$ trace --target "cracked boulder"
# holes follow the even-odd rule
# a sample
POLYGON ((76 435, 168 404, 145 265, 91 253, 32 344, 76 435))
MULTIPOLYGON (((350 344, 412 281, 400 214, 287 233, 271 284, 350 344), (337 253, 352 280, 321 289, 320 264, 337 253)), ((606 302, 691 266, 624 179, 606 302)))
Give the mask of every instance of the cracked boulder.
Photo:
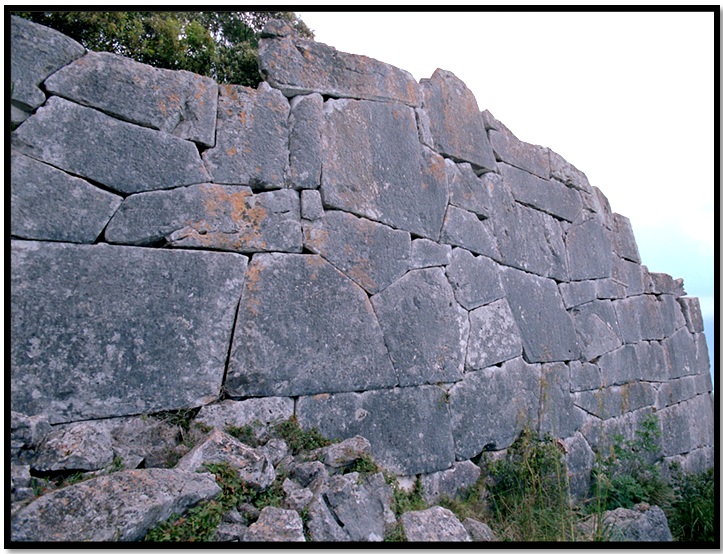
POLYGON ((249 526, 242 538, 242 542, 305 542, 302 520, 298 513, 294 510, 285 509, 268 506, 263 508, 257 521, 249 526))
POLYGON ((407 541, 414 542, 471 542, 471 538, 463 525, 450 510, 437 506, 425 510, 405 512, 400 518, 407 541))

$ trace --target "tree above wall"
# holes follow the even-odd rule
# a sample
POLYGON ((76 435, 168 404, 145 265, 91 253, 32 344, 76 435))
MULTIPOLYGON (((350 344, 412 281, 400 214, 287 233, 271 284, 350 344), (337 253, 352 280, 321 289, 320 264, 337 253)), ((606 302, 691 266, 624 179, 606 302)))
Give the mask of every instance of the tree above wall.
POLYGON ((189 71, 211 77, 220 83, 256 86, 261 80, 258 69, 257 52, 260 33, 267 21, 274 18, 283 19, 291 23, 300 36, 313 39, 313 32, 292 12, 242 12, 220 11, 214 12, 110 11, 36 11, 14 13, 19 16, 57 30, 79 42, 89 50, 111 52, 160 68, 189 71))

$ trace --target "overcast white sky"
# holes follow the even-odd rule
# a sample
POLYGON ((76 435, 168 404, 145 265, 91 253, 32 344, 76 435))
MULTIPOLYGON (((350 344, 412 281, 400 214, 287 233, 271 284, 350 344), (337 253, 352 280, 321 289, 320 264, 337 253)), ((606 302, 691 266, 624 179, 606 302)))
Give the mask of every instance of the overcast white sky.
POLYGON ((630 218, 643 262, 650 270, 684 278, 687 295, 699 297, 706 321, 707 339, 712 344, 714 234, 714 13, 635 13, 433 12, 378 13, 296 11, 303 21, 315 32, 317 40, 345 52, 366 55, 409 71, 417 80, 430 77, 437 67, 454 72, 474 93, 481 110, 487 109, 522 140, 550 147, 580 169, 608 198, 614 211, 630 218))

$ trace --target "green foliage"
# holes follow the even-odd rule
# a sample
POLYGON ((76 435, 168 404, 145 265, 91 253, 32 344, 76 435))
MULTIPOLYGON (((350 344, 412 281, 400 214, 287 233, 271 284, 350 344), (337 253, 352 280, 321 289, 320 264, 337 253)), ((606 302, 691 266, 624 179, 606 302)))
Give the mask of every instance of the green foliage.
POLYGON ((190 428, 191 423, 198 413, 201 408, 192 408, 188 409, 183 409, 160 412, 151 415, 169 424, 179 427, 182 432, 188 432, 190 428))
POLYGON ((331 441, 327 439, 315 428, 309 430, 305 430, 301 428, 295 416, 293 416, 289 419, 278 423, 274 426, 274 434, 286 441, 293 455, 295 455, 302 451, 311 450, 330 445, 331 441))
POLYGON ((232 436, 241 442, 249 446, 254 447, 258 446, 260 444, 253 426, 251 425, 245 425, 241 426, 229 426, 225 428, 225 432, 232 436))
POLYGON ((485 479, 484 476, 480 476, 476 483, 466 491, 462 492, 455 498, 444 497, 439 500, 439 505, 452 511, 461 522, 468 517, 479 521, 487 521, 490 516, 487 504, 484 495, 485 488, 484 483, 485 479))
POLYGON ((525 429, 509 449, 506 458, 491 465, 492 484, 489 489, 490 522, 501 540, 528 541, 566 541, 575 539, 575 524, 577 516, 569 502, 569 492, 566 467, 562 455, 555 442, 548 436, 541 438, 532 429, 525 429))
POLYGON ((365 454, 358 458, 349 466, 342 469, 341 473, 346 474, 355 472, 359 473, 360 479, 368 475, 376 473, 380 471, 379 467, 370 456, 365 454))
POLYGON ((391 508, 397 518, 404 513, 411 511, 417 511, 426 509, 428 507, 426 502, 423 497, 423 490, 421 481, 418 477, 414 483, 412 490, 408 492, 397 486, 394 487, 391 508))
POLYGON ((401 521, 396 521, 395 523, 387 527, 383 541, 386 542, 408 542, 402 526, 401 521))
POLYGON ((261 31, 268 20, 276 18, 288 21, 302 37, 313 38, 313 32, 292 12, 243 12, 221 11, 214 12, 156 11, 28 11, 14 13, 19 16, 55 29, 74 39, 90 50, 112 52, 156 67, 189 71, 214 78, 217 82, 254 86, 260 82, 257 58, 258 43, 261 31))
POLYGON ((712 468, 702 474, 687 474, 682 472, 679 467, 672 470, 672 481, 674 493, 674 499, 666 511, 668 521, 674 540, 682 542, 716 541, 716 519, 715 476, 712 468))

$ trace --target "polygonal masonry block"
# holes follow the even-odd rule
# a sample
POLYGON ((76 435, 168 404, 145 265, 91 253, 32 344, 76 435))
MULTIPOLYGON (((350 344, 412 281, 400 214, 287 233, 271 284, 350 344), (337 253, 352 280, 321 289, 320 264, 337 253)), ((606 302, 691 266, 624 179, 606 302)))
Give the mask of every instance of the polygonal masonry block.
POLYGON ((543 435, 548 434, 553 437, 560 438, 569 437, 579 430, 583 423, 581 413, 574 408, 573 399, 570 393, 571 383, 570 368, 567 363, 543 364, 541 368, 539 422, 539 433, 543 435))
POLYGON ((569 278, 573 281, 589 279, 601 279, 610 277, 612 271, 610 242, 603 226, 594 219, 589 219, 581 223, 570 226, 565 233, 565 243, 568 259, 569 278))
POLYGON ((12 245, 12 319, 11 368, 13 386, 12 409, 27 414, 47 414, 52 423, 57 423, 194 407, 213 401, 220 393, 236 304, 240 295, 248 259, 232 253, 158 250, 105 245, 78 245, 14 241, 12 245))
POLYGON ((421 93, 418 85, 411 74, 403 70, 368 57, 341 52, 330 46, 316 41, 294 37, 292 33, 267 32, 259 42, 259 70, 268 83, 290 97, 301 94, 317 93, 337 98, 354 98, 387 102, 401 102, 411 106, 418 106, 421 102, 421 93))
POLYGON ((359 435, 368 439, 371 444, 373 457, 381 466, 400 475, 412 475, 448 469, 454 461, 454 448, 450 424, 450 417, 445 390, 436 386, 421 386, 369 391, 361 393, 322 394, 302 397, 297 400, 296 414, 300 424, 303 428, 316 427, 325 436, 336 439, 343 439, 359 435))
POLYGON ((201 248, 239 252, 278 251, 302 252, 302 232, 300 222, 300 206, 298 192, 290 190, 271 191, 254 194, 249 187, 203 184, 187 187, 181 187, 166 191, 155 191, 136 194, 126 198, 106 229, 105 237, 108 242, 122 244, 147 245, 163 241, 164 246, 183 248, 201 248))
POLYGON ((445 216, 440 238, 441 242, 467 249, 477 254, 481 254, 494 259, 499 259, 499 254, 492 226, 490 220, 482 220, 473 213, 450 205, 445 216))
POLYGON ((430 268, 411 271, 381 292, 372 297, 371 301, 384 334, 384 340, 399 378, 399 386, 406 386, 442 382, 452 382, 460 379, 463 371, 465 350, 468 333, 467 313, 456 304, 452 289, 441 268, 430 268))
POLYGON ((438 266, 445 266, 449 264, 452 248, 450 245, 440 244, 430 240, 420 238, 412 241, 411 248, 411 252, 410 269, 417 269, 438 266))
POLYGON ((527 143, 520 140, 503 124, 488 113, 488 119, 493 126, 488 132, 491 145, 497 160, 518 168, 538 176, 543 179, 550 179, 550 156, 547 148, 527 143))
POLYGON ((311 221, 315 220, 323 216, 324 212, 321 196, 318 190, 301 190, 301 218, 311 221))
POLYGON ((432 240, 438 239, 448 198, 448 190, 443 158, 419 146, 413 109, 400 104, 349 100, 328 100, 324 106, 324 128, 322 138, 323 159, 321 193, 325 206, 350 212, 432 240))
POLYGON ((585 391, 573 393, 574 404, 588 412, 604 420, 620 416, 629 412, 633 412, 642 408, 656 405, 656 392, 651 384, 643 382, 632 382, 627 384, 610 386, 593 391, 585 391))
POLYGON ((257 89, 234 85, 219 86, 218 113, 215 147, 204 151, 203 160, 213 182, 223 184, 246 185, 259 188, 279 188, 285 186, 285 174, 289 159, 288 121, 290 108, 288 102, 279 91, 271 89, 267 84, 262 82, 257 89))
POLYGON ((155 68, 118 55, 106 52, 88 52, 86 55, 50 76, 44 84, 49 92, 131 122, 156 129, 209 147, 214 145, 218 91, 218 86, 213 79, 186 71, 155 68))
POLYGON ((499 174, 490 172, 477 176, 469 163, 456 164, 447 158, 445 162, 448 179, 451 204, 458 207, 484 217, 491 217, 494 212, 494 189, 501 185, 502 178, 499 174))
POLYGON ((612 214, 614 225, 612 234, 613 238, 612 244, 614 252, 620 257, 626 260, 639 264, 641 260, 637 245, 634 236, 630 220, 626 217, 616 213, 612 214))
POLYGON ((619 325, 620 333, 624 343, 629 344, 635 343, 641 340, 660 340, 664 338, 663 322, 660 304, 653 295, 646 294, 623 299, 614 300, 613 304, 619 325))
POLYGON ((621 258, 613 254, 612 261, 612 269, 611 276, 615 281, 621 283, 625 288, 625 296, 633 296, 643 294, 645 290, 643 279, 643 267, 638 263, 632 262, 621 258))
POLYGON ((593 191, 585 174, 567 161, 561 156, 552 150, 548 149, 551 177, 572 187, 589 194, 593 191))
POLYGON ((602 381, 599 367, 591 363, 576 361, 569 362, 570 372, 570 392, 577 392, 589 390, 595 390, 601 387, 602 381))
POLYGON ((430 79, 422 79, 420 83, 424 94, 424 107, 429 117, 431 135, 437 152, 456 161, 467 162, 473 165, 478 172, 494 171, 496 167, 494 155, 484 128, 484 123, 473 94, 462 81, 449 71, 437 69, 430 79))
POLYGON ((469 313, 470 329, 466 357, 466 367, 473 369, 480 369, 506 361, 522 354, 522 343, 520 332, 507 302, 504 298, 474 310, 469 313))
POLYGON ((319 256, 312 255, 272 253, 255 255, 249 266, 238 315, 230 357, 226 385, 229 396, 286 396, 379 388, 395 386, 398 381, 387 352, 381 330, 367 296, 361 288, 319 256))
POLYGON ((289 165, 286 177, 287 184, 292 188, 311 189, 317 189, 320 184, 322 164, 321 139, 323 124, 323 97, 317 93, 306 96, 298 96, 293 98, 290 103, 289 128, 289 165))
POLYGON ((597 295, 597 287, 595 281, 574 281, 567 283, 559 283, 558 287, 565 306, 568 309, 590 302, 596 299, 597 295))
POLYGON ((128 194, 208 182, 209 178, 194 144, 165 133, 118 120, 93 109, 81 106, 58 97, 51 97, 35 114, 21 125, 13 134, 13 145, 22 153, 84 178, 90 179, 119 192, 128 194))
POLYGON ((446 270, 446 275, 453 289, 455 297, 460 305, 467 310, 471 310, 505 296, 499 280, 497 264, 488 258, 473 256, 469 251, 456 247, 450 254, 450 262, 446 270))
POLYGON ((699 299, 695 297, 679 297, 677 300, 682 310, 688 330, 692 333, 702 333, 704 329, 703 319, 699 299))
POLYGON ((385 288, 404 274, 408 270, 411 246, 411 241, 409 233, 391 228, 381 224, 340 211, 327 211, 322 217, 309 224, 304 224, 304 246, 312 252, 319 254, 369 293, 374 294, 385 288))
POLYGON ((623 343, 615 311, 610 301, 597 300, 576 307, 569 311, 575 327, 584 360, 590 361, 606 353, 621 347, 623 343))
POLYGON ((640 380, 641 376, 640 363, 638 358, 636 345, 624 345, 619 348, 604 354, 596 361, 600 369, 603 386, 617 385, 621 385, 635 381, 640 380))
POLYGON ((102 190, 81 179, 72 176, 51 166, 13 151, 11 158, 11 178, 10 182, 11 202, 10 232, 12 236, 29 239, 85 243, 94 243, 122 201, 121 197, 102 190))

